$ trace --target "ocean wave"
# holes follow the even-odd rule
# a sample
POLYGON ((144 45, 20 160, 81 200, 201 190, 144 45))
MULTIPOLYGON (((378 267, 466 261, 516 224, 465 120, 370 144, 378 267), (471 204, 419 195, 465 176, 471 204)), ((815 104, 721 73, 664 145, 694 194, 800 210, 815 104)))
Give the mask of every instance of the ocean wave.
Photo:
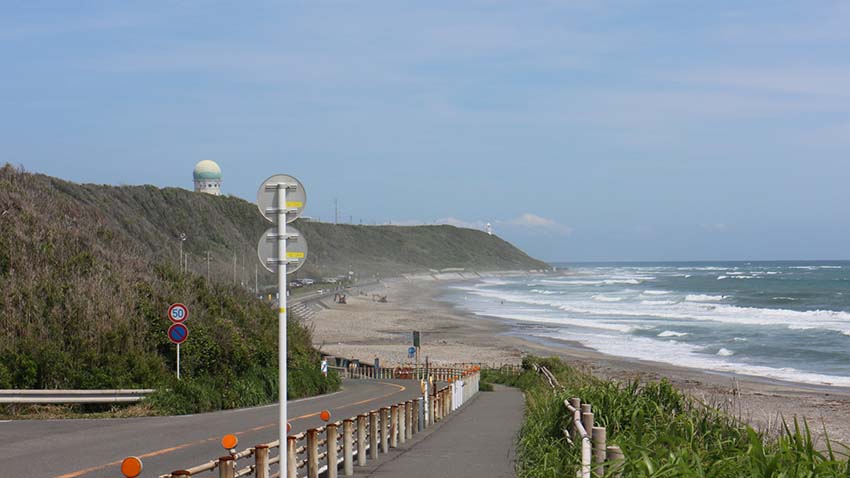
POLYGON ((730 356, 734 355, 734 352, 729 350, 725 348, 720 348, 716 354, 716 355, 721 356, 730 356))
POLYGON ((656 335, 659 337, 680 337, 684 336, 689 335, 688 333, 684 332, 678 332, 667 330, 666 330, 656 335))
POLYGON ((613 297, 602 295, 593 295, 591 298, 596 301, 603 302, 619 302, 623 300, 623 298, 619 297, 613 297))
POLYGON ((645 300, 641 301, 642 306, 643 305, 673 305, 678 303, 678 302, 670 300, 645 300))
POLYGON ((667 295, 672 293, 672 291, 662 290, 647 290, 642 292, 642 294, 647 295, 667 295))
POLYGON ((850 387, 850 377, 830 375, 804 371, 788 367, 779 368, 735 362, 721 355, 701 353, 703 348, 686 343, 673 341, 661 341, 650 338, 604 334, 579 334, 571 333, 555 333, 543 336, 577 341, 602 353, 614 356, 665 363, 690 368, 748 375, 792 382, 832 386, 850 387))
MULTIPOLYGON (((734 324, 760 326, 803 326, 840 332, 850 336, 850 313, 841 311, 821 310, 800 311, 785 309, 760 308, 744 307, 716 302, 720 296, 711 296, 714 303, 686 301, 671 305, 651 304, 643 304, 632 302, 610 302, 582 299, 573 299, 568 296, 545 296, 522 293, 479 289, 470 292, 478 296, 514 303, 550 307, 570 314, 594 317, 657 318, 687 321, 705 321, 734 324)), ((502 309, 484 310, 489 315, 501 316, 502 309)))
POLYGON ((689 302, 716 302, 721 301, 728 298, 728 296, 718 295, 693 294, 692 294, 686 296, 685 300, 689 302))

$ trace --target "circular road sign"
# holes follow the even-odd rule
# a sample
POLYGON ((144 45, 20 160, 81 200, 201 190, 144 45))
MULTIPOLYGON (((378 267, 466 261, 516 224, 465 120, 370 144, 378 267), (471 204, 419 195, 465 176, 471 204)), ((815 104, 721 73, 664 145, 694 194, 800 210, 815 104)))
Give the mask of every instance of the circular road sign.
MULTIPOLYGON (((286 259, 295 262, 290 262, 287 267, 287 273, 293 273, 302 267, 305 263, 308 251, 306 239, 293 226, 287 226, 287 234, 296 236, 287 239, 287 250, 286 259)), ((277 227, 272 227, 266 231, 260 239, 258 245, 258 256, 260 261, 265 268, 271 272, 276 272, 278 265, 276 261, 279 256, 279 252, 277 231, 277 227)))
POLYGON ((280 184, 295 185, 295 188, 286 188, 285 207, 293 211, 286 213, 286 222, 288 223, 293 221, 301 215, 306 205, 306 192, 303 186, 299 180, 291 176, 283 174, 277 174, 270 177, 262 183, 257 192, 257 205, 262 215, 268 220, 276 224, 278 219, 277 202, 278 193, 284 190, 276 186, 280 184))
POLYGON ((181 344, 187 339, 188 335, 188 328, 183 324, 179 323, 175 323, 170 326, 168 330, 168 337, 170 341, 176 344, 181 344))
POLYGON ((189 313, 187 307, 181 303, 175 303, 170 306, 167 313, 168 317, 172 322, 177 323, 181 323, 185 321, 188 317, 189 313))

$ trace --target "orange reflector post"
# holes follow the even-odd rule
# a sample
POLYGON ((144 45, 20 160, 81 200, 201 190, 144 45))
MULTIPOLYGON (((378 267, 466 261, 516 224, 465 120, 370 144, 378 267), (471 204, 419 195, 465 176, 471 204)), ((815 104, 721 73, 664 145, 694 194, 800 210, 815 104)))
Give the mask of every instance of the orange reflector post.
POLYGON ((221 445, 224 449, 228 450, 235 449, 238 445, 238 439, 235 435, 231 434, 227 434, 222 437, 221 441, 221 445))
POLYGON ((329 421, 331 417, 331 413, 327 410, 323 410, 322 412, 321 410, 320 416, 321 420, 327 422, 329 421))
POLYGON ((142 462, 139 458, 135 457, 127 457, 122 461, 121 466, 121 471, 123 475, 127 478, 137 478, 141 474, 143 466, 142 462))

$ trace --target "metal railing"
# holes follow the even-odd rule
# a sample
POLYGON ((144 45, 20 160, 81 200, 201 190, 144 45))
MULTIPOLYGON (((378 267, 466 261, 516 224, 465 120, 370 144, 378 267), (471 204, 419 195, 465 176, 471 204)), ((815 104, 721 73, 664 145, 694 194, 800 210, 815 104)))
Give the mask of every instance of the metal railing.
POLYGON ((476 394, 478 390, 480 375, 478 367, 465 370, 454 369, 445 371, 448 383, 421 397, 373 410, 300 433, 288 436, 283 452, 279 441, 257 445, 239 452, 234 449, 224 456, 194 467, 165 474, 158 478, 172 478, 201 475, 214 476, 217 469, 219 478, 235 478, 252 476, 256 478, 318 478, 321 473, 328 478, 337 478, 341 468, 344 477, 353 475, 355 466, 365 466, 368 460, 379 460, 379 456, 407 442, 417 433, 444 419, 476 394), (287 453, 287 468, 285 473, 278 469, 281 452, 287 453), (276 457, 271 455, 271 450, 278 450, 276 457), (254 458, 252 463, 243 463, 250 458, 254 458))
MULTIPOLYGON (((605 466, 610 467, 608 476, 621 478, 625 457, 620 447, 615 445, 607 446, 607 432, 605 427, 594 426, 594 416, 591 404, 582 402, 580 398, 574 397, 563 401, 565 407, 572 417, 567 429, 562 430, 566 439, 571 445, 580 446, 580 467, 576 474, 577 478, 591 478, 591 469, 596 476, 605 476, 605 466)), ((544 376, 550 386, 554 390, 563 390, 556 377, 546 367, 534 365, 535 370, 544 376)))
POLYGON ((129 389, 107 390, 36 390, 2 389, 0 393, 0 404, 44 404, 67 403, 126 403, 139 402, 156 390, 150 389, 129 389))

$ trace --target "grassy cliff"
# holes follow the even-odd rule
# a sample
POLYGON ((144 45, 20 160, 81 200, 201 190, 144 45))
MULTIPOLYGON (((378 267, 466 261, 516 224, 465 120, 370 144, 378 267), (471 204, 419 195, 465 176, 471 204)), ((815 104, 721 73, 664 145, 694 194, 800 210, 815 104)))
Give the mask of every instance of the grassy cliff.
MULTIPOLYGON (((188 403, 182 412, 258 404, 276 395, 276 313, 250 293, 255 283, 270 284, 276 279, 257 265, 256 243, 269 226, 252 203, 233 197, 215 197, 174 188, 77 184, 38 174, 30 174, 8 165, 0 168, 0 388, 170 388, 189 400, 174 401, 172 396, 157 396, 154 401, 166 410, 174 410, 178 403, 188 403), (183 302, 190 308, 190 338, 181 350, 182 371, 186 379, 178 385, 173 378, 175 347, 167 341, 165 310, 171 302, 183 302), (188 237, 182 245, 188 271, 180 270, 180 233, 188 237)), ((353 270, 364 277, 455 267, 483 270, 538 269, 547 267, 494 235, 450 226, 407 227, 335 225, 311 222, 295 222, 310 244, 310 255, 300 276, 325 277, 353 270)), ((309 331, 290 323, 290 397, 322 392, 337 386, 318 375, 318 353, 310 346, 309 331)))

